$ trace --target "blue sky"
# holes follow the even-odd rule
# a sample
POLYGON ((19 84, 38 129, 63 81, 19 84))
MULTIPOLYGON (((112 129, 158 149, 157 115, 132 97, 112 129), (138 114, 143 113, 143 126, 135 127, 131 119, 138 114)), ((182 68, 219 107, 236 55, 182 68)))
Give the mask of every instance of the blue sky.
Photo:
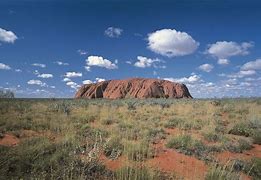
POLYGON ((208 97, 218 97, 261 96, 261 34, 261 2, 257 0, 182 0, 165 1, 127 0, 76 0, 72 1, 66 0, 0 0, 0 88, 13 90, 17 97, 72 97, 78 88, 84 83, 98 82, 103 80, 118 79, 133 77, 160 78, 183 83, 187 85, 193 97, 201 98, 208 97))

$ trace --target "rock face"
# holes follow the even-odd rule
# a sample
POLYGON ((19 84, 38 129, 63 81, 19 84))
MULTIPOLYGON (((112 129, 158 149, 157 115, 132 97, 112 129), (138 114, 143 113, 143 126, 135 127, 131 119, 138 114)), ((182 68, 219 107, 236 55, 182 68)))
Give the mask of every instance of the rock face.
POLYGON ((132 79, 118 80, 112 80, 91 84, 87 84, 82 86, 75 95, 75 98, 85 98, 89 99, 98 98, 114 99, 129 98, 137 98, 141 99, 150 98, 192 98, 189 92, 187 87, 183 84, 178 83, 174 83, 166 80, 153 79, 137 78, 130 78, 132 79))

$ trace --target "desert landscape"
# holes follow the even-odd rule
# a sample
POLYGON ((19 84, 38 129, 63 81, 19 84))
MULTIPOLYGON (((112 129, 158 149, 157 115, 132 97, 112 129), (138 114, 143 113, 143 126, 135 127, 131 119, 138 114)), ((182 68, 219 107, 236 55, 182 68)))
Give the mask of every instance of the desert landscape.
POLYGON ((35 99, 0 99, 0 148, 1 153, 0 160, 0 173, 2 179, 127 179, 204 179, 208 180, 219 179, 259 179, 261 174, 261 98, 247 99, 211 99, 207 100, 150 98, 148 99, 118 99, 114 100, 98 99, 87 100, 83 99, 68 100, 46 99, 39 100, 35 99))

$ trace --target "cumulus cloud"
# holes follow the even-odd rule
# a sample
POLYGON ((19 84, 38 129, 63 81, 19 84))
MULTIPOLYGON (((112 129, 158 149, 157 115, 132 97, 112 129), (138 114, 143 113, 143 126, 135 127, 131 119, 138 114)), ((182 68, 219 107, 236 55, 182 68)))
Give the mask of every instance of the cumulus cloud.
POLYGON ((0 63, 0 70, 10 70, 12 68, 10 66, 3 63, 0 63))
POLYGON ((143 56, 137 56, 137 59, 138 61, 134 63, 134 66, 141 68, 151 67, 152 66, 156 68, 160 67, 156 64, 160 62, 165 62, 157 58, 155 59, 148 58, 143 56))
POLYGON ((200 76, 196 74, 192 74, 192 75, 188 77, 176 78, 164 78, 164 80, 172 81, 173 82, 183 83, 187 84, 185 83, 191 84, 199 82, 203 82, 202 81, 200 76))
MULTIPOLYGON (((220 59, 227 59, 233 56, 237 56, 250 54, 249 53, 249 48, 253 47, 253 43, 251 42, 247 42, 239 43, 231 41, 219 41, 217 42, 209 45, 208 49, 206 50, 206 54, 209 54, 220 59)), ((219 61, 222 62, 222 61, 223 60, 219 61)), ((224 60, 223 61, 224 63, 224 60)))
POLYGON ((91 71, 91 67, 89 66, 85 66, 85 70, 89 72, 91 71))
POLYGON ((19 38, 11 31, 10 31, 0 28, 0 41, 8 43, 13 43, 19 38))
POLYGON ((234 79, 239 78, 243 78, 247 76, 251 76, 256 74, 256 71, 254 70, 240 70, 239 72, 231 74, 226 74, 223 76, 230 78, 236 78, 234 79))
POLYGON ((42 86, 47 86, 46 83, 43 82, 39 80, 29 80, 27 83, 27 84, 32 85, 38 85, 44 87, 42 86))
POLYGON ((73 89, 77 89, 81 86, 76 83, 72 81, 69 82, 67 82, 66 85, 71 87, 73 89))
POLYGON ((68 66, 70 64, 65 62, 59 61, 55 61, 54 63, 61 66, 63 65, 64 66, 68 66))
POLYGON ((119 28, 114 27, 110 27, 106 29, 104 33, 105 35, 111 38, 116 38, 120 37, 123 32, 123 30, 119 28))
POLYGON ((78 72, 66 72, 66 74, 64 76, 68 78, 81 77, 82 77, 82 73, 78 72))
POLYGON ((225 59, 221 58, 223 59, 218 59, 218 64, 223 65, 227 65, 231 62, 227 59, 225 59))
POLYGON ((199 69, 206 72, 211 72, 214 67, 213 65, 209 64, 203 64, 199 66, 198 69, 199 69))
POLYGON ((63 81, 66 82, 70 81, 72 80, 68 78, 64 78, 63 81))
POLYGON ((103 78, 101 78, 97 77, 96 80, 96 82, 100 82, 107 81, 103 78))
POLYGON ((94 83, 90 80, 85 80, 81 82, 84 84, 90 84, 94 83))
POLYGON ((190 35, 185 32, 176 31, 175 29, 163 29, 152 33, 148 34, 148 48, 152 51, 158 54, 169 57, 182 56, 186 55, 191 54, 196 51, 199 45, 199 43, 194 40, 190 35))
POLYGON ((243 70, 261 70, 261 59, 258 59, 254 61, 250 61, 244 64, 241 68, 243 70))
POLYGON ((40 74, 36 77, 45 78, 53 78, 53 75, 51 74, 40 74))
POLYGON ((86 61, 87 66, 95 66, 102 67, 108 69, 117 69, 118 67, 117 65, 111 62, 111 61, 100 56, 89 56, 86 60, 86 61))
POLYGON ((47 66, 44 64, 37 63, 33 63, 32 66, 34 66, 44 68, 47 66))

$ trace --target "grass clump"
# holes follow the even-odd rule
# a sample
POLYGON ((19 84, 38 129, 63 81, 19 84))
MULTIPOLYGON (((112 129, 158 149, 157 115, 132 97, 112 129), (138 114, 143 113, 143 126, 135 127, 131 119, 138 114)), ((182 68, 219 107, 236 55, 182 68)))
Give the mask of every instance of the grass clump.
POLYGON ((258 144, 261 145, 261 130, 258 130, 254 131, 252 138, 253 136, 253 142, 254 144, 258 144))
POLYGON ((256 158, 252 158, 249 162, 247 162, 246 168, 245 166, 244 171, 245 173, 250 175, 255 180, 259 180, 261 176, 261 158, 260 158, 254 157, 256 158))
POLYGON ((64 141, 57 143, 50 142, 47 138, 43 137, 34 137, 36 138, 31 138, 24 141, 19 145, 15 147, 9 148, 0 148, 1 155, 0 158, 0 173, 2 177, 7 177, 11 179, 95 179, 99 177, 104 177, 109 176, 112 174, 102 165, 97 161, 91 161, 85 162, 81 160, 77 154, 79 145, 77 141, 64 141))
POLYGON ((110 139, 104 144, 104 152, 105 156, 111 159, 116 159, 120 156, 121 156, 122 153, 124 148, 123 144, 122 144, 120 139, 116 137, 114 137, 110 139))
POLYGON ((228 167, 227 165, 222 166, 218 165, 214 165, 216 166, 211 167, 209 171, 208 171, 206 175, 205 180, 239 180, 240 178, 240 174, 239 174, 235 172, 234 172, 232 167, 228 167))
POLYGON ((234 126, 232 128, 229 132, 229 134, 237 135, 242 136, 249 137, 251 135, 252 131, 251 127, 250 129, 248 125, 249 124, 243 123, 239 123, 234 126))
POLYGON ((184 121, 181 119, 173 118, 175 119, 172 119, 166 122, 164 125, 165 128, 174 128, 179 126, 179 124, 180 124, 184 121))
POLYGON ((209 150, 207 146, 202 143, 201 141, 193 139, 190 135, 180 135, 171 139, 167 142, 166 147, 170 148, 174 148, 183 153, 187 155, 192 155, 200 159, 207 160, 209 159, 207 154, 209 150))
POLYGON ((145 142, 142 142, 138 143, 129 143, 126 145, 125 146, 125 150, 124 148, 125 153, 127 156, 129 160, 138 161, 143 161, 151 157, 153 157, 154 153, 152 148, 150 147, 149 143, 145 142))
POLYGON ((128 167, 124 167, 116 171, 115 175, 115 179, 118 180, 133 180, 131 179, 140 180, 149 180, 156 179, 153 175, 147 168, 143 167, 135 167, 137 168, 126 166, 128 167))

